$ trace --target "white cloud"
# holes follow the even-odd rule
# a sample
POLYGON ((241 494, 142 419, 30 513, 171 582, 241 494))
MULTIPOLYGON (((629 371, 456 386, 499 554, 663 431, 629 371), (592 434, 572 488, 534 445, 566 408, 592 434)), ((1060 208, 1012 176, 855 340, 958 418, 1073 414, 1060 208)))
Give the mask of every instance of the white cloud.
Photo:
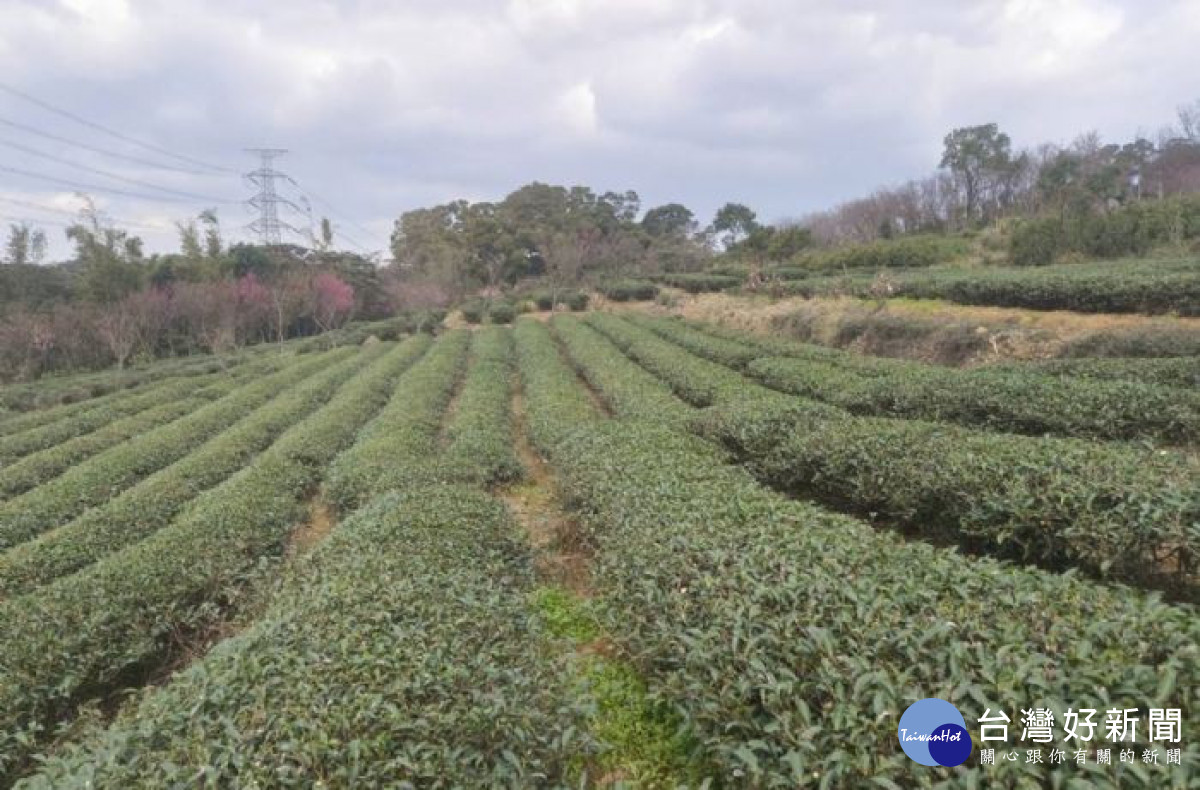
MULTIPOLYGON (((680 199, 705 216, 726 199, 744 200, 769 217, 798 214, 933 169, 944 132, 956 125, 997 121, 1021 144, 1065 139, 1091 127, 1114 139, 1170 121, 1174 106, 1197 97, 1190 68, 1200 27, 1200 10, 1194 0, 931 0, 917 5, 890 0, 849 0, 835 4, 804 0, 467 0, 452 5, 428 0, 301 0, 268 6, 248 0, 0 0, 0 80, 141 139, 240 171, 254 164, 241 149, 262 144, 291 148, 280 166, 376 233, 371 246, 383 245, 391 219, 407 208, 460 197, 498 197, 533 178, 640 191, 646 203, 680 199)), ((0 127, 0 135, 172 187, 236 198, 248 193, 237 175, 192 178, 137 168, 0 127)), ((0 92, 0 116, 100 145, 124 145, 0 92)), ((110 197, 113 216, 162 222, 205 207, 110 197)), ((0 194, 34 193, 53 200, 57 188, 4 175, 0 194)), ((238 206, 224 206, 228 226, 249 219, 238 206)), ((33 167, 0 149, 0 164, 33 167)), ((172 246, 172 233, 149 238, 153 245, 172 246)))

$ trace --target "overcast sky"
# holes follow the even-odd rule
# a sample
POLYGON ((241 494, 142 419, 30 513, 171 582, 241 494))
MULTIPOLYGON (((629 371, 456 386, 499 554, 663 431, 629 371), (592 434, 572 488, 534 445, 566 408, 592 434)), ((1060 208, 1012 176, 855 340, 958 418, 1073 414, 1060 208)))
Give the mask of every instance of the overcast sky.
MULTIPOLYGON (((996 121, 1021 145, 1068 140, 1091 128, 1117 141, 1171 122, 1176 106, 1200 97, 1200 0, 964 0, 807 2, 803 0, 341 0, 270 3, 228 0, 0 0, 0 83, 161 149, 229 170, 195 174, 157 167, 202 168, 105 134, 0 89, 0 167, 166 199, 92 193, 110 215, 136 227, 151 252, 176 248, 172 222, 223 200, 241 201, 252 191, 237 174, 255 166, 247 146, 290 148, 279 166, 336 213, 335 223, 367 249, 384 248, 394 217, 408 209, 458 198, 496 199, 530 180, 640 192, 644 206, 683 201, 706 222, 725 200, 745 202, 767 220, 794 217, 930 171, 938 164, 942 135, 954 127, 996 121), (12 124, 144 160, 147 165, 74 147, 12 124), (171 194, 84 170, 80 165, 197 196, 171 194)), ((12 200, 76 209, 72 187, 0 169, 0 218, 68 219, 12 200)), ((217 208, 230 236, 253 217, 233 201, 217 208)), ((61 227, 47 223, 56 255, 67 254, 61 227)))

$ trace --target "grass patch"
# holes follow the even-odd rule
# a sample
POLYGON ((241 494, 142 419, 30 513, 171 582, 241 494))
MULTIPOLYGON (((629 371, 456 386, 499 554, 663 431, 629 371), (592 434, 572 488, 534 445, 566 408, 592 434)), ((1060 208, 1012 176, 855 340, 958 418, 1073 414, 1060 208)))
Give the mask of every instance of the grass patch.
POLYGON ((700 785, 707 774, 698 759, 698 744, 680 716, 670 708, 652 700, 641 677, 630 664, 612 656, 607 648, 608 642, 592 602, 559 588, 543 586, 530 597, 532 605, 553 637, 571 642, 578 656, 574 663, 582 691, 592 712, 588 723, 591 736, 601 744, 602 753, 577 765, 578 774, 592 784, 604 787, 670 788, 700 785))

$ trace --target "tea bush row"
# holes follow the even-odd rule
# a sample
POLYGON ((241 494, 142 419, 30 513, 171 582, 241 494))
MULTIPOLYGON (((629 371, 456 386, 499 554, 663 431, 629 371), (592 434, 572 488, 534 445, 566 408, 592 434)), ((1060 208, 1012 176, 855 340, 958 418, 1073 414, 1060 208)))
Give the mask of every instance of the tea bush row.
POLYGON ((1168 443, 1191 443, 1200 439, 1200 391, 1189 392, 1130 380, 1080 380, 1045 374, 1035 369, 1014 367, 961 370, 918 363, 875 359, 849 353, 793 344, 797 358, 761 357, 768 349, 748 334, 740 340, 716 336, 676 320, 641 317, 633 320, 698 355, 745 371, 771 388, 829 402, 856 414, 926 419, 979 426, 994 430, 1035 435, 1047 434, 1094 439, 1151 439, 1168 443))
POLYGON ((0 438, 0 465, 7 466, 25 457, 91 433, 121 419, 188 397, 209 395, 218 396, 232 389, 237 381, 226 375, 218 373, 192 379, 172 380, 168 383, 154 385, 136 395, 109 403, 97 405, 78 414, 0 438))
MULTIPOLYGON (((520 326, 517 347, 535 440, 550 458, 568 500, 575 504, 595 543, 599 602, 623 653, 635 658, 652 698, 678 709, 727 785, 762 787, 852 787, 886 776, 898 787, 926 783, 929 772, 899 751, 895 723, 910 703, 932 695, 949 700, 972 722, 985 711, 1038 704, 1099 708, 1191 707, 1196 702, 1199 624, 1192 607, 1167 605, 1136 591, 960 555, 922 543, 908 543, 859 522, 764 490, 747 472, 724 464, 720 453, 707 442, 643 420, 600 421, 593 415, 577 415, 581 394, 564 391, 572 373, 537 335, 543 327, 520 326)), ((977 751, 961 769, 941 779, 947 787, 1049 782, 1061 765, 1015 763, 980 767, 977 751)), ((1071 768, 1073 777, 1097 787, 1161 787, 1167 782, 1166 767, 1088 766, 1071 768)), ((1183 772, 1200 768, 1200 747, 1183 744, 1183 772)))
POLYGON ((341 512, 349 512, 378 494, 395 487, 412 473, 414 467, 398 464, 397 458, 431 456, 435 450, 443 414, 465 367, 471 332, 460 328, 442 336, 425 356, 400 377, 386 406, 359 434, 353 446, 339 456, 331 467, 325 489, 326 498, 341 512))
POLYGON ((257 379, 171 423, 161 426, 93 456, 33 489, 0 504, 0 550, 10 548, 69 521, 88 508, 102 503, 154 472, 184 457, 193 449, 244 416, 245 412, 267 402, 280 388, 292 385, 328 362, 323 356, 303 362, 298 362, 271 376, 257 379))
MULTIPOLYGON (((0 597, 18 595, 80 569, 159 530, 171 522, 198 495, 225 480, 269 446, 282 433, 325 403, 333 393, 358 371, 388 349, 381 344, 356 354, 344 349, 328 354, 329 365, 290 387, 178 461, 60 527, 0 554, 0 597)), ((415 359, 424 350, 425 342, 413 342, 406 346, 409 359, 415 359)))
POLYGON ((773 485, 857 514, 871 515, 927 539, 955 542, 988 553, 1056 568, 1077 567, 1096 575, 1142 584, 1194 586, 1200 521, 1200 490, 1193 484, 1200 470, 1188 457, 1139 447, 992 433, 914 420, 855 417, 840 409, 804 399, 754 397, 755 385, 748 380, 726 382, 722 397, 693 399, 693 382, 714 364, 629 323, 622 332, 616 318, 613 335, 632 357, 657 360, 656 371, 680 396, 698 406, 719 406, 697 422, 700 431, 734 452, 760 478, 773 485))
POLYGON ((508 328, 484 327, 474 333, 471 341, 470 356, 463 384, 442 435, 444 453, 438 464, 445 472, 447 479, 479 486, 488 486, 511 481, 521 477, 521 465, 515 454, 511 410, 514 379, 512 333, 508 328))
POLYGON ((6 772, 19 772, 57 722, 67 717, 78 704, 141 677, 169 659, 181 641, 209 627, 227 607, 235 604, 243 581, 279 548, 305 512, 303 497, 319 483, 327 466, 388 399, 396 375, 411 363, 403 344, 370 365, 339 390, 323 407, 289 429, 268 449, 238 473, 198 497, 177 520, 140 542, 110 555, 78 573, 60 579, 32 593, 0 602, 0 641, 7 646, 0 658, 0 783, 6 772))
MULTIPOLYGON (((538 638, 540 625, 525 603, 534 586, 529 551, 503 506, 473 487, 420 486, 384 495, 345 520, 328 540, 300 564, 266 614, 249 630, 227 641, 160 690, 150 692, 98 738, 56 756, 22 787, 28 790, 90 783, 105 787, 246 786, 309 788, 316 781, 331 787, 562 787, 592 749, 583 733, 584 715, 572 702, 564 665, 547 657, 538 638)), ((422 460, 396 457, 403 466, 422 460)))

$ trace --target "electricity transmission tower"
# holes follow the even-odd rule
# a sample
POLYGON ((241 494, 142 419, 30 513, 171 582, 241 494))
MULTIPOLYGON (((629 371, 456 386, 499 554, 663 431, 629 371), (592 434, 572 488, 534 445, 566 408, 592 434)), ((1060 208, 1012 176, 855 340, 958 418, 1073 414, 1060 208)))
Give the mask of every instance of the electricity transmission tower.
POLYGON ((259 212, 259 217, 246 227, 259 235, 263 245, 281 245, 283 230, 300 233, 298 229, 280 219, 278 209, 281 204, 300 212, 301 210, 295 203, 279 195, 276 189, 276 180, 280 179, 295 183, 287 175, 273 168, 274 159, 287 153, 286 149, 252 148, 245 150, 260 156, 260 164, 258 169, 245 174, 245 178, 258 189, 257 193, 247 201, 248 205, 259 212))

